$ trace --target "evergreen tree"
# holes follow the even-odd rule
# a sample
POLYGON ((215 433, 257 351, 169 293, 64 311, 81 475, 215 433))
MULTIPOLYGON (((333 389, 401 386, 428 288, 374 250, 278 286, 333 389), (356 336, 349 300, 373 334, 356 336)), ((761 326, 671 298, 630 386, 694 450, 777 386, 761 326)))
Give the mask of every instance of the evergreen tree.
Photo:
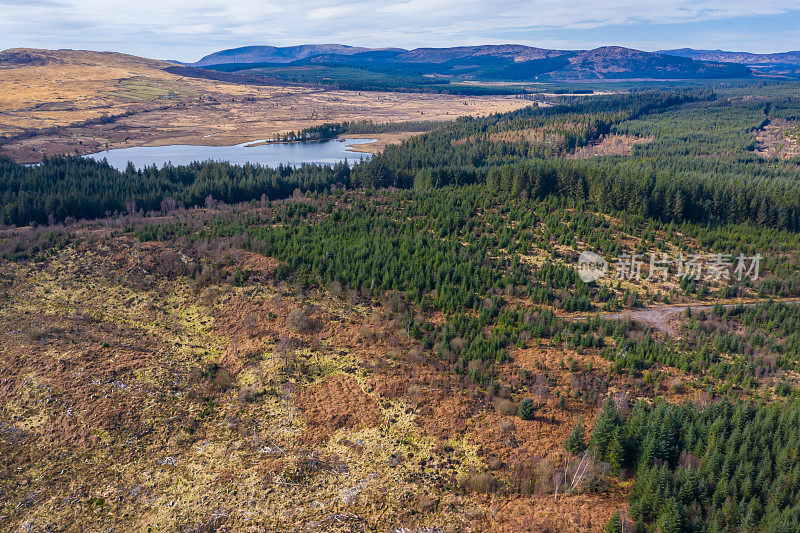
POLYGON ((622 533, 622 519, 618 510, 613 514, 608 522, 605 527, 605 533, 622 533))
POLYGON ((685 531, 685 513, 681 504, 674 498, 670 498, 663 507, 663 509, 656 523, 656 529, 661 533, 681 533, 685 531))
POLYGON ((604 459, 607 457, 607 451, 614 436, 615 431, 621 422, 620 418, 612 398, 609 397, 605 403, 604 408, 595 425, 590 439, 589 446, 595 449, 600 457, 604 459))
POLYGON ((611 465, 613 472, 618 474, 628 463, 628 444, 624 432, 624 428, 618 426, 613 430, 613 435, 606 451, 605 460, 611 465))
POLYGON ((535 415, 535 406, 533 402, 530 398, 525 398, 520 404, 518 410, 518 416, 523 420, 533 420, 535 415))
POLYGON ((586 449, 586 445, 584 437, 584 427, 582 423, 578 423, 573 429, 565 442, 565 449, 574 455, 577 455, 586 449))

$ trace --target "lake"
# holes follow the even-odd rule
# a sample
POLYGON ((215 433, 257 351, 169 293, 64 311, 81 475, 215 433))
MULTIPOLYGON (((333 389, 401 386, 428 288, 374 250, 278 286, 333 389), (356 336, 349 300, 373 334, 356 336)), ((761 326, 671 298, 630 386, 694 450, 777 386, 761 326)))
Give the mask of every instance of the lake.
POLYGON ((337 139, 324 141, 256 144, 263 141, 257 140, 231 146, 174 145, 151 147, 136 147, 108 150, 83 156, 99 161, 106 159, 110 165, 123 171, 131 161, 138 170, 154 164, 159 168, 170 162, 174 165, 183 165, 198 161, 222 161, 240 165, 248 163, 274 167, 280 164, 297 166, 303 163, 333 164, 346 160, 356 162, 361 159, 368 160, 372 154, 348 151, 347 147, 376 141, 374 139, 337 139))

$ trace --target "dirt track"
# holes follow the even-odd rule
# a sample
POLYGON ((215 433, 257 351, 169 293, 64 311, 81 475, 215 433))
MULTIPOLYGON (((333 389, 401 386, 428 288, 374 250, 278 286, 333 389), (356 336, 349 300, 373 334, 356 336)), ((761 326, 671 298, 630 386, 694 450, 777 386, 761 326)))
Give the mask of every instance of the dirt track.
MULTIPOLYGON (((772 300, 777 302, 790 303, 800 303, 800 298, 774 299, 760 299, 746 300, 729 303, 718 302, 653 306, 648 308, 629 310, 618 312, 608 312, 589 315, 607 319, 628 319, 646 324, 666 333, 675 334, 676 330, 671 323, 671 319, 690 308, 693 312, 701 310, 710 310, 718 303, 722 303, 723 307, 730 308, 741 305, 746 306, 752 306, 772 300)), ((574 320, 584 320, 589 317, 569 317, 574 320)))

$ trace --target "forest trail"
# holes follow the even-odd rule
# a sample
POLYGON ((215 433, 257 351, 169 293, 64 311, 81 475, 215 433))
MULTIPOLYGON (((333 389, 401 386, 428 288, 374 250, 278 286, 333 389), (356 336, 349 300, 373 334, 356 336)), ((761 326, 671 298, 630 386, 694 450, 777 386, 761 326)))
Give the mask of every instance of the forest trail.
POLYGON ((705 303, 675 304, 667 304, 617 312, 604 312, 578 317, 563 317, 572 320, 585 320, 590 316, 598 316, 605 319, 627 319, 643 323, 669 334, 677 333, 671 319, 691 308, 692 312, 712 309, 718 302, 725 308, 732 308, 740 305, 745 306, 751 306, 770 301, 785 303, 800 303, 800 298, 761 298, 759 299, 746 299, 735 301, 718 301, 705 303))

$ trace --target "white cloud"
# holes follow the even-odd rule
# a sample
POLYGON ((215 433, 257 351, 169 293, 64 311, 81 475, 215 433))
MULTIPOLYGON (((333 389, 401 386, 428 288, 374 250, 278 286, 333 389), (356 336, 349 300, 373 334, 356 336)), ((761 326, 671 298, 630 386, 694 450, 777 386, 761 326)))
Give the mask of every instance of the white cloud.
MULTIPOLYGON (((551 47, 566 36, 555 37, 552 32, 571 32, 581 42, 581 32, 607 27, 728 20, 743 17, 778 15, 791 9, 784 0, 745 1, 741 0, 654 1, 650 0, 587 0, 568 2, 561 0, 511 0, 500 2, 481 0, 407 0, 396 2, 325 0, 290 1, 198 0, 179 0, 171 2, 147 0, 0 0, 0 48, 20 46, 93 48, 101 46, 151 56, 193 59, 219 48, 251 44, 287 45, 308 42, 333 42, 369 46, 439 46, 496 42, 515 42, 551 47)), ((603 44, 625 42, 625 36, 609 34, 603 44)))

